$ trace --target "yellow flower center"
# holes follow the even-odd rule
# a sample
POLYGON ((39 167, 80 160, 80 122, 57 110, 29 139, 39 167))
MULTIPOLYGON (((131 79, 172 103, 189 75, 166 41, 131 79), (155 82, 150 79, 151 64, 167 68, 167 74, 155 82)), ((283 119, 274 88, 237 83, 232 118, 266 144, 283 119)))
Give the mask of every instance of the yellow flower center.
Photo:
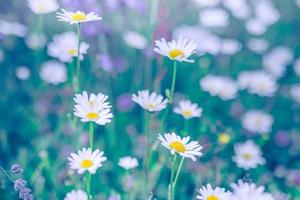
POLYGON ((86 14, 80 11, 78 11, 71 16, 71 17, 73 21, 77 21, 78 22, 83 21, 87 19, 87 16, 85 15, 86 14))
POLYGON ((182 112, 184 113, 182 113, 184 117, 190 117, 192 114, 192 112, 188 110, 184 111, 182 112))
POLYGON ((186 150, 185 146, 180 142, 179 141, 175 141, 169 144, 170 149, 171 148, 176 151, 176 152, 181 153, 185 152, 186 150))
POLYGON ((184 56, 184 52, 178 49, 174 49, 169 52, 169 57, 172 59, 174 59, 179 56, 184 56))
POLYGON ((148 103, 147 105, 148 109, 154 110, 152 109, 154 109, 154 105, 152 103, 148 103))
POLYGON ((250 160, 252 157, 252 155, 247 153, 245 153, 241 156, 246 160, 250 160))
POLYGON ((211 196, 208 196, 206 200, 219 200, 219 198, 218 197, 214 195, 209 195, 211 196))
POLYGON ((79 52, 75 49, 70 49, 72 50, 68 50, 68 53, 71 55, 77 55, 77 52, 79 52))
POLYGON ((81 167, 84 168, 88 168, 92 167, 94 163, 93 162, 92 160, 83 160, 80 164, 81 167))
POLYGON ((218 139, 219 143, 224 144, 230 143, 229 142, 231 139, 230 135, 226 133, 221 133, 223 134, 220 134, 218 139))
POLYGON ((91 120, 98 118, 99 118, 99 114, 92 112, 89 113, 85 116, 91 120))

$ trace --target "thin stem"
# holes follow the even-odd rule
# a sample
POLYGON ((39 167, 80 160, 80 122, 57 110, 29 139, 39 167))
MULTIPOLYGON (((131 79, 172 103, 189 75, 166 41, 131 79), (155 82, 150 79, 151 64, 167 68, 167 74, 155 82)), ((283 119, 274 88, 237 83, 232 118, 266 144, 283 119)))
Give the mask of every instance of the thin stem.
POLYGON ((14 181, 2 167, 0 165, 0 169, 4 174, 5 175, 14 183, 14 181))
POLYGON ((92 150, 93 150, 94 142, 94 122, 90 122, 89 125, 89 145, 92 150))
POLYGON ((186 119, 184 121, 184 134, 183 132, 184 136, 185 136, 189 135, 188 134, 189 120, 187 119, 186 119))
POLYGON ((173 200, 173 184, 175 169, 176 162, 177 158, 177 154, 175 152, 173 159, 173 161, 171 173, 169 186, 168 191, 169 189, 168 194, 168 200, 173 200))
POLYGON ((149 164, 150 150, 151 142, 150 125, 151 117, 149 112, 146 112, 145 117, 145 127, 144 127, 146 134, 146 153, 144 161, 145 180, 145 189, 148 190, 148 172, 149 164))
MULTIPOLYGON (((94 141, 94 122, 90 122, 89 125, 89 146, 93 151, 94 141)), ((92 199, 91 194, 91 175, 92 174, 88 173, 86 179, 86 188, 88 196, 88 200, 92 199)))
POLYGON ((88 198, 88 200, 91 200, 92 199, 91 192, 91 175, 92 174, 88 173, 86 175, 86 187, 88 198))
POLYGON ((76 84, 74 90, 75 88, 75 92, 78 92, 80 87, 79 75, 80 71, 80 38, 81 34, 80 27, 80 23, 78 23, 77 26, 77 60, 76 75, 76 84))
POLYGON ((173 102, 173 98, 175 86, 176 80, 177 66, 177 62, 175 61, 173 61, 173 70, 172 83, 171 88, 170 101, 171 105, 173 102))
POLYGON ((178 168, 177 171, 173 184, 173 193, 175 190, 176 184, 178 180, 178 178, 182 168, 184 160, 184 157, 182 157, 178 168))

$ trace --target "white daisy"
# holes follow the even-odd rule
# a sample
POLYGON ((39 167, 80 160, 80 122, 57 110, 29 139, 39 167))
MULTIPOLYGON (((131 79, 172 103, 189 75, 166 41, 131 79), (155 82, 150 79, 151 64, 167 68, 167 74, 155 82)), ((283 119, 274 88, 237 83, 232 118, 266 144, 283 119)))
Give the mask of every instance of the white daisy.
POLYGON ((123 39, 127 45, 133 48, 138 49, 144 49, 146 48, 148 44, 147 40, 144 36, 137 32, 132 31, 128 31, 123 34, 123 39))
POLYGON ((31 34, 27 37, 25 41, 27 46, 32 49, 34 50, 43 48, 44 47, 45 47, 47 40, 46 36, 43 34, 31 33, 33 34, 31 34))
POLYGON ((71 192, 67 193, 64 199, 65 200, 87 200, 88 198, 87 199, 87 194, 83 191, 79 189, 80 190, 72 190, 71 192))
MULTIPOLYGON (((57 58, 62 62, 72 62, 73 58, 78 56, 78 39, 76 33, 72 32, 66 32, 61 34, 53 36, 53 41, 48 44, 48 55, 57 58)), ((83 59, 83 55, 87 53, 89 46, 87 43, 81 41, 79 49, 80 53, 79 57, 81 61, 83 59)))
POLYGON ((68 157, 70 168, 73 170, 77 170, 78 175, 79 174, 83 174, 86 170, 87 171, 92 174, 95 174, 97 169, 102 166, 102 163, 108 159, 104 156, 104 154, 102 150, 101 152, 98 148, 94 151, 93 152, 91 148, 86 149, 85 147, 83 148, 76 153, 78 154, 72 153, 71 153, 70 157, 68 157))
POLYGON ((218 187, 217 187, 214 189, 212 188, 210 184, 207 184, 206 188, 204 185, 203 187, 198 189, 197 192, 198 190, 199 195, 196 196, 197 199, 204 200, 229 200, 231 195, 231 192, 225 192, 225 189, 218 187))
POLYGON ((168 42, 163 38, 160 40, 156 40, 155 42, 155 46, 154 51, 161 55, 169 57, 171 60, 175 60, 181 62, 188 62, 192 63, 195 61, 188 59, 191 55, 195 53, 198 45, 194 42, 187 39, 180 35, 178 41, 174 40, 168 42))
POLYGON ((181 138, 181 137, 177 135, 173 132, 174 133, 167 133, 163 136, 159 134, 159 138, 158 138, 163 146, 170 150, 171 154, 179 153, 182 157, 184 157, 192 159, 194 161, 196 161, 196 156, 200 156, 203 154, 199 151, 201 151, 202 147, 197 141, 190 141, 190 137, 185 137, 181 138))
POLYGON ((150 112, 160 111, 167 107, 168 102, 168 99, 164 99, 163 96, 159 95, 155 92, 153 92, 150 94, 148 90, 141 90, 143 91, 138 91, 138 95, 134 94, 132 96, 132 100, 138 104, 143 108, 149 111, 150 112))
POLYGON ((275 200, 272 195, 266 192, 265 193, 265 188, 262 186, 257 187, 254 183, 250 183, 244 182, 241 180, 239 180, 237 184, 233 183, 231 185, 233 192, 231 198, 231 200, 275 200))
POLYGON ((262 156, 262 154, 260 149, 257 145, 256 146, 252 140, 248 140, 244 143, 241 143, 237 144, 234 146, 235 156, 233 157, 233 161, 236 162, 237 166, 246 170, 248 170, 252 168, 256 168, 258 165, 262 165, 265 164, 265 160, 262 156))
POLYGON ((300 104, 300 84, 296 84, 296 85, 291 86, 290 90, 290 94, 294 101, 300 104))
POLYGON ((63 9, 62 8, 62 13, 57 12, 57 17, 59 22, 60 21, 69 22, 71 25, 74 24, 82 23, 92 21, 101 20, 102 18, 97 15, 93 12, 88 13, 88 14, 81 11, 71 12, 67 11, 63 9))
POLYGON ((15 71, 15 73, 18 79, 19 78, 21 80, 26 80, 30 77, 31 73, 30 69, 26 66, 19 66, 15 71))
POLYGON ((80 118, 82 122, 89 122, 91 121, 96 123, 100 125, 104 125, 107 123, 111 122, 111 119, 113 116, 110 109, 111 107, 108 102, 105 101, 108 99, 108 96, 101 93, 100 93, 96 95, 92 93, 89 96, 85 90, 82 94, 76 94, 74 100, 76 104, 74 107, 74 115, 80 118))
POLYGON ((203 109, 198 107, 198 105, 194 103, 190 103, 192 102, 188 100, 185 101, 183 100, 179 102, 179 106, 174 108, 174 112, 181 115, 186 119, 188 119, 196 117, 201 117, 203 109))
POLYGON ((218 8, 207 8, 209 9, 202 10, 200 11, 199 16, 199 20, 203 26, 210 27, 227 27, 229 23, 229 15, 224 9, 218 8))
POLYGON ((55 11, 58 10, 59 6, 59 5, 56 0, 28 0, 28 5, 29 7, 35 14, 40 15, 50 13, 55 11))
POLYGON ((252 111, 248 111, 242 118, 242 124, 244 128, 251 132, 255 132, 263 134, 264 133, 269 133, 271 130, 273 122, 274 121, 272 116, 266 113, 259 110, 250 110, 252 111))
POLYGON ((66 82, 67 78, 67 70, 65 65, 59 62, 52 60, 44 62, 41 66, 40 73, 40 77, 43 81, 56 85, 61 83, 66 82))
POLYGON ((138 167, 138 163, 139 164, 137 159, 133 157, 127 156, 125 157, 123 157, 119 159, 118 165, 123 168, 127 170, 132 169, 138 167))
POLYGON ((4 20, 0 20, 0 34, 7 36, 13 35, 14 36, 23 37, 25 36, 27 31, 27 27, 22 24, 21 24, 17 22, 8 21, 4 20))
POLYGON ((235 98, 237 95, 238 89, 236 84, 231 78, 227 77, 220 76, 214 75, 206 75, 205 77, 200 80, 200 85, 202 89, 203 90, 209 92, 211 96, 218 96, 223 100, 227 100, 235 98))

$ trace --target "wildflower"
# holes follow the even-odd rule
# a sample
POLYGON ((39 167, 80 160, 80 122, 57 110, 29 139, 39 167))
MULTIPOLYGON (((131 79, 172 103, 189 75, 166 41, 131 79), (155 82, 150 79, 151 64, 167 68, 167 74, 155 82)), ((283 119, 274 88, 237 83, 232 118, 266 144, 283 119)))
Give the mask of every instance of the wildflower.
POLYGON ((202 147, 197 141, 190 141, 190 137, 185 137, 181 138, 181 137, 177 135, 173 132, 174 133, 167 133, 163 136, 159 134, 159 138, 158 138, 163 146, 170 150, 171 154, 173 154, 177 153, 183 157, 189 158, 193 160, 194 161, 196 161, 196 156, 200 156, 203 154, 199 151, 201 151, 202 147))
POLYGON ((195 61, 193 60, 188 59, 191 55, 195 53, 197 48, 197 43, 190 41, 182 36, 179 36, 179 38, 177 41, 175 40, 168 42, 163 38, 160 40, 156 40, 155 42, 155 46, 154 51, 161 55, 169 57, 171 60, 175 60, 181 62, 188 62, 192 63, 195 61))
POLYGON ((91 93, 89 96, 85 90, 82 94, 76 94, 74 100, 76 104, 74 107, 74 115, 80 118, 82 122, 89 122, 91 121, 96 123, 100 125, 104 125, 107 123, 111 122, 111 118, 113 117, 112 113, 110 111, 111 106, 108 104, 110 103, 105 101, 108 99, 108 96, 101 93, 97 94, 91 93))
POLYGON ((13 35, 14 36, 23 37, 25 36, 27 31, 27 27, 22 24, 18 23, 19 22, 14 22, 10 21, 0 20, 0 34, 7 36, 13 35))
POLYGON ((42 64, 40 71, 40 77, 43 81, 56 85, 61 83, 66 82, 67 78, 67 71, 65 65, 59 62, 51 60, 52 61, 46 61, 46 62, 42 64))
POLYGON ((168 100, 163 98, 163 96, 156 94, 158 93, 152 92, 150 95, 148 90, 141 90, 143 91, 138 91, 138 95, 133 94, 132 96, 132 100, 138 104, 143 108, 149 111, 150 112, 154 112, 163 110, 167 105, 169 101, 168 100))
POLYGON ((119 159, 118 165, 123 168, 127 170, 135 168, 138 166, 138 160, 136 158, 128 156, 124 157, 123 157, 119 159))
POLYGON ((127 45, 133 48, 137 49, 141 49, 141 50, 146 48, 148 44, 148 43, 145 37, 142 35, 136 32, 132 31, 128 31, 123 34, 123 39, 127 45))
POLYGON ((244 143, 238 144, 234 146, 235 156, 233 157, 233 161, 237 163, 238 167, 248 170, 251 168, 255 168, 259 165, 265 164, 265 160, 262 156, 262 154, 258 146, 254 144, 254 142, 250 140, 248 140, 244 143))
POLYGON ((78 174, 82 174, 86 171, 87 171, 92 174, 95 174, 97 169, 102 166, 102 163, 108 159, 104 156, 104 154, 102 150, 101 152, 98 148, 94 151, 93 152, 91 148, 86 149, 85 147, 83 148, 76 153, 78 154, 73 153, 68 157, 70 168, 77 171, 78 174))
POLYGON ((224 9, 218 8, 209 8, 200 12, 199 17, 199 19, 202 25, 208 27, 227 27, 229 24, 229 15, 224 9))
POLYGON ((248 111, 242 118, 242 124, 244 128, 251 132, 266 133, 268 133, 272 130, 271 129, 273 122, 274 121, 272 116, 262 111, 258 110, 250 110, 252 111, 248 111))
POLYGON ((196 117, 201 117, 203 109, 198 107, 198 105, 194 103, 190 103, 192 102, 188 100, 184 101, 180 101, 178 107, 175 107, 174 112, 183 116, 185 118, 183 119, 188 119, 196 117))
POLYGON ((87 194, 83 191, 79 189, 80 190, 72 190, 71 192, 67 193, 64 199, 65 200, 86 200, 88 199, 87 194))
POLYGON ((88 13, 88 14, 81 11, 71 12, 67 11, 63 9, 62 8, 62 13, 57 12, 57 15, 58 21, 69 22, 71 25, 76 24, 83 23, 91 21, 101 20, 102 18, 97 15, 93 12, 88 13))
POLYGON ((203 187, 198 189, 197 192, 198 190, 199 195, 196 196, 197 199, 204 200, 229 200, 231 195, 231 192, 225 192, 225 189, 218 187, 217 187, 214 189, 212 188, 210 184, 207 184, 206 188, 204 185, 203 187))
POLYGON ((25 41, 27 46, 32 49, 34 50, 43 48, 44 47, 45 47, 47 40, 46 36, 44 34, 38 33, 33 33, 31 34, 27 37, 25 41))
POLYGON ((35 14, 40 15, 41 15, 53 12, 59 9, 59 5, 56 0, 28 0, 28 5, 29 7, 35 14))
POLYGON ((224 144, 224 145, 229 143, 231 139, 231 136, 229 134, 225 133, 221 133, 221 135, 220 133, 218 137, 218 141, 220 144, 224 144))
POLYGON ((27 186, 27 181, 23 179, 17 179, 16 181, 15 179, 14 185, 14 189, 16 192, 20 192, 21 190, 27 186))
POLYGON ((15 175, 19 175, 18 174, 22 173, 23 169, 22 168, 19 164, 13 164, 11 167, 10 171, 15 175))
POLYGON ((31 189, 27 188, 23 188, 19 193, 19 198, 25 200, 33 200, 33 195, 31 193, 31 189))

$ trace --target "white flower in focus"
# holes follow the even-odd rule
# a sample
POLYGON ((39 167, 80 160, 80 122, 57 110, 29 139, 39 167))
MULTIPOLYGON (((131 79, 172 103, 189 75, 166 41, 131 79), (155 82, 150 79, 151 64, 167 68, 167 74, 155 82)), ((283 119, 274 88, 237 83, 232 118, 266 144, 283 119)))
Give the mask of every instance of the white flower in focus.
POLYGON ((40 15, 50 13, 55 11, 58 10, 59 6, 59 5, 56 0, 28 0, 28 5, 29 7, 35 14, 40 15))
POLYGON ((40 74, 40 78, 44 81, 55 85, 66 82, 67 78, 67 72, 66 67, 65 65, 61 63, 56 61, 51 60, 45 62, 41 65, 40 74))
POLYGON ((290 90, 290 94, 291 96, 294 100, 296 102, 300 104, 300 84, 296 84, 296 85, 291 86, 290 90))
POLYGON ((150 112, 154 112, 163 110, 167 105, 169 101, 167 100, 169 99, 164 99, 163 96, 159 95, 155 92, 153 92, 150 94, 148 90, 141 90, 143 91, 138 91, 138 95, 134 94, 132 96, 132 100, 138 104, 143 108, 149 111, 150 112))
POLYGON ((190 141, 190 137, 184 137, 182 138, 174 133, 165 133, 164 136, 163 136, 159 134, 159 138, 158 138, 163 146, 170 150, 171 154, 173 154, 177 153, 183 157, 189 158, 193 160, 194 161, 196 161, 196 156, 200 156, 203 154, 199 151, 201 151, 203 147, 196 141, 190 141))
POLYGON ((238 88, 237 87, 236 83, 231 79, 227 77, 218 76, 214 75, 206 75, 205 77, 200 80, 200 85, 203 91, 209 92, 211 96, 218 96, 223 100, 227 100, 235 98, 237 95, 238 88))
POLYGON ((141 49, 145 49, 147 47, 148 43, 145 37, 142 35, 136 32, 132 31, 128 31, 123 34, 123 39, 127 45, 133 48, 143 50, 141 49))
POLYGON ((93 12, 91 12, 87 14, 81 11, 71 12, 67 11, 63 9, 62 8, 62 13, 57 12, 57 15, 58 21, 69 22, 71 25, 81 23, 92 21, 101 20, 102 18, 97 15, 93 12))
POLYGON ((93 152, 91 148, 87 148, 87 150, 85 147, 83 148, 76 153, 78 154, 72 153, 68 158, 70 167, 72 170, 76 170, 78 174, 82 174, 86 171, 92 174, 95 174, 97 169, 102 166, 102 163, 108 159, 104 156, 104 154, 102 150, 101 152, 98 148, 94 151, 93 152))
POLYGON ((210 184, 207 184, 206 188, 204 185, 202 188, 197 189, 197 192, 200 194, 196 196, 197 199, 204 200, 230 200, 231 192, 225 192, 225 189, 223 188, 217 187, 214 189, 212 188, 210 184))
POLYGON ((244 114, 242 118, 242 122, 243 128, 247 129, 249 131, 254 133, 256 132, 261 134, 268 133, 270 132, 272 127, 273 121, 274 121, 272 116, 264 112, 257 110, 251 110, 244 114))
POLYGON ((233 192, 231 198, 231 200, 275 200, 272 196, 272 195, 266 192, 265 193, 265 188, 262 186, 257 187, 254 183, 250 183, 244 182, 241 180, 239 180, 237 184, 233 183, 231 185, 233 192))
POLYGON ((44 46, 45 48, 46 42, 46 36, 43 34, 38 34, 35 33, 31 34, 27 37, 25 41, 27 46, 32 49, 34 50, 43 48, 44 46))
POLYGON ((128 156, 124 157, 123 157, 119 159, 118 165, 123 168, 127 170, 132 169, 138 167, 138 160, 136 158, 128 156))
POLYGON ((88 198, 87 199, 87 194, 83 191, 79 189, 80 190, 72 190, 71 192, 67 193, 65 198, 63 199, 66 200, 87 200, 88 198))
POLYGON ((169 42, 168 42, 163 38, 160 40, 156 40, 155 42, 155 46, 154 51, 161 55, 169 57, 171 60, 175 60, 181 62, 188 62, 192 63, 195 61, 188 59, 191 55, 195 53, 197 48, 197 43, 190 41, 182 36, 179 36, 178 40, 173 40, 169 42))
POLYGON ((199 20, 203 26, 208 27, 227 27, 229 23, 229 16, 227 12, 223 9, 219 8, 208 8, 210 9, 201 10, 199 14, 199 20))
POLYGON ((18 67, 15 71, 15 73, 18 79, 19 78, 21 80, 26 80, 30 77, 31 73, 30 69, 28 67, 24 66, 22 66, 18 67))
MULTIPOLYGON (((57 58, 62 62, 72 62, 73 58, 78 56, 78 40, 75 32, 66 32, 61 34, 53 36, 53 41, 48 44, 48 55, 57 58)), ((83 60, 83 55, 87 53, 89 46, 87 43, 81 41, 80 46, 80 54, 79 56, 80 60, 83 60)))
POLYGON ((237 166, 246 170, 248 170, 252 168, 256 168, 258 165, 262 165, 265 164, 265 160, 262 156, 261 150, 260 150, 259 146, 255 145, 253 141, 249 140, 248 139, 245 143, 241 143, 237 144, 234 146, 235 156, 233 157, 233 161, 236 162, 237 166))
POLYGON ((105 101, 108 99, 108 96, 101 93, 100 93, 96 95, 92 93, 89 96, 85 90, 82 94, 76 94, 74 100, 76 104, 74 107, 74 115, 80 118, 82 122, 94 122, 100 125, 104 125, 107 123, 111 122, 111 119, 113 116, 110 109, 111 107, 108 102, 105 101))
POLYGON ((7 36, 13 35, 14 36, 23 37, 25 36, 27 31, 27 27, 17 22, 11 22, 3 20, 0 20, 0 34, 7 36))
POLYGON ((186 100, 182 100, 181 102, 180 100, 178 107, 176 107, 174 108, 174 112, 183 116, 185 118, 183 119, 188 119, 196 117, 201 117, 203 109, 198 107, 199 106, 195 103, 190 102, 192 101, 186 100))

